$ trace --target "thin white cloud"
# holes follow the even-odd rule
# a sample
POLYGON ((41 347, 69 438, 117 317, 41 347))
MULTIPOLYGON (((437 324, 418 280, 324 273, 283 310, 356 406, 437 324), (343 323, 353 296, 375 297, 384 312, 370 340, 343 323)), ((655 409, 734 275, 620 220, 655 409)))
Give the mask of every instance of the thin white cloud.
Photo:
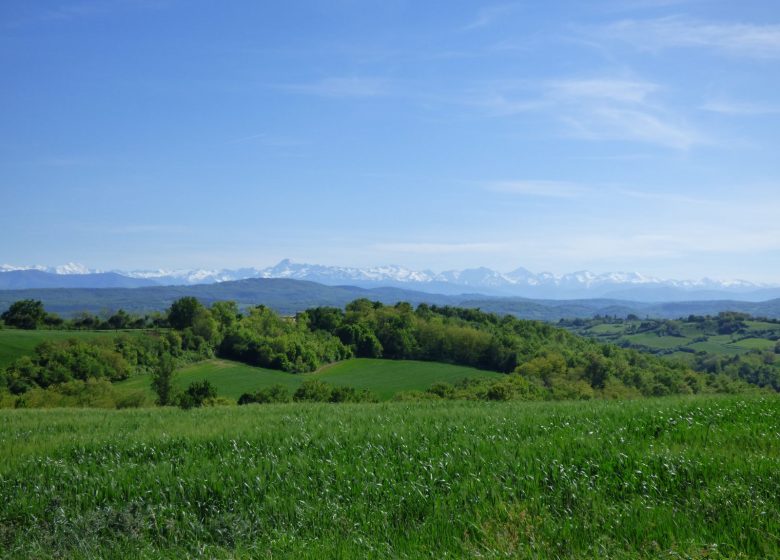
POLYGON ((706 143, 706 139, 701 134, 690 128, 647 110, 601 106, 597 107, 589 107, 577 114, 561 117, 570 126, 573 136, 593 140, 629 140, 659 145, 678 150, 689 150, 693 145, 706 143))
POLYGON ((701 22, 683 17, 667 17, 654 19, 636 20, 624 20, 599 28, 596 33, 597 37, 616 39, 628 43, 641 50, 656 51, 673 48, 706 48, 732 55, 764 59, 773 59, 780 58, 780 25, 772 24, 714 23, 701 22))
POLYGON ((374 251, 413 254, 439 254, 472 253, 497 252, 505 251, 508 246, 504 243, 446 243, 424 242, 403 242, 399 243, 380 243, 373 246, 374 251))
POLYGON ((683 119, 664 107, 658 94, 666 90, 662 85, 644 80, 606 77, 546 81, 535 86, 525 83, 517 85, 497 85, 495 91, 483 96, 477 104, 498 116, 510 115, 536 111, 548 114, 566 127, 566 135, 581 139, 598 141, 611 140, 632 141, 657 145, 677 150, 688 150, 694 145, 707 143, 705 136, 686 123, 683 119))
POLYGON ((575 183, 561 181, 537 180, 529 181, 498 181, 485 184, 485 188, 490 191, 536 197, 565 198, 571 198, 580 196, 587 193, 589 189, 575 183))
POLYGON ((566 100, 574 100, 591 99, 605 101, 613 101, 623 103, 645 103, 649 95, 661 89, 659 85, 651 82, 633 80, 596 78, 598 79, 579 79, 552 81, 548 86, 548 94, 555 98, 566 100))
POLYGON ((518 1, 513 3, 499 4, 482 8, 474 19, 462 29, 466 31, 487 27, 508 14, 522 7, 524 5, 518 1))
POLYGON ((709 100, 700 107, 701 110, 732 116, 758 116, 765 115, 780 114, 780 105, 773 105, 744 102, 737 102, 726 100, 709 100))
POLYGON ((665 204, 671 204, 679 206, 709 207, 716 206, 723 204, 720 200, 700 198, 662 191, 642 191, 618 188, 614 192, 617 194, 637 199, 655 201, 665 204))
POLYGON ((315 82, 299 84, 287 84, 278 86, 279 88, 290 92, 328 97, 346 98, 363 97, 376 97, 392 94, 389 81, 378 78, 352 77, 330 77, 315 82))

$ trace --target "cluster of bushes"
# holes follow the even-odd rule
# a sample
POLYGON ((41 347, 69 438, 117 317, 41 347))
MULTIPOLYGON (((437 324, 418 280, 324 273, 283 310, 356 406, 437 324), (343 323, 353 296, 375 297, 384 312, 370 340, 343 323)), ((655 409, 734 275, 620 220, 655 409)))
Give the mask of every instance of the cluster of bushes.
POLYGON ((367 390, 359 390, 352 387, 342 386, 333 386, 320 380, 311 379, 303 382, 292 395, 284 386, 277 384, 253 393, 242 394, 238 401, 239 405, 256 403, 261 404, 296 402, 318 402, 345 403, 378 402, 376 395, 367 390))
POLYGON ((701 392, 711 386, 706 376, 695 372, 688 365, 666 362, 656 357, 579 337, 549 324, 482 312, 476 309, 419 305, 416 309, 405 303, 389 306, 363 299, 350 303, 345 310, 334 308, 318 308, 307 310, 296 317, 296 323, 307 325, 310 330, 335 335, 357 356, 435 361, 469 366, 506 373, 514 372, 538 389, 538 393, 546 398, 574 398, 615 394, 660 395, 701 392))
POLYGON ((755 386, 771 388, 776 391, 780 391, 780 342, 778 342, 773 350, 756 350, 733 356, 723 355, 699 354, 695 356, 693 364, 696 369, 715 375, 722 375, 731 379, 738 379, 755 386))
MULTIPOLYGON (((539 378, 528 377, 518 373, 514 373, 497 380, 464 379, 452 384, 438 381, 425 391, 404 391, 395 395, 393 399, 398 401, 417 400, 452 400, 497 401, 520 400, 529 401, 570 400, 588 400, 596 398, 617 399, 635 398, 646 396, 639 390, 615 379, 607 380, 602 388, 595 389, 586 381, 572 376, 555 378, 552 383, 546 384, 539 378)), ((697 392, 708 393, 743 393, 756 389, 744 382, 721 374, 707 377, 707 383, 699 387, 697 392)))
POLYGON ((64 319, 56 314, 45 311, 43 304, 40 300, 27 299, 15 302, 4 313, 0 314, 0 319, 5 325, 26 330, 32 330, 41 328, 52 329, 83 330, 106 330, 164 328, 169 326, 166 316, 160 313, 154 313, 143 315, 135 315, 128 313, 121 309, 112 314, 102 317, 85 312, 80 313, 71 319, 64 319))
MULTIPOLYGON (((191 386, 183 393, 174 392, 172 378, 175 367, 216 355, 254 365, 296 373, 311 372, 326 364, 354 357, 425 360, 464 365, 511 374, 499 382, 473 382, 448 388, 442 385, 420 395, 409 393, 398 398, 470 398, 490 400, 653 396, 743 389, 746 383, 780 389, 780 378, 771 351, 755 357, 699 359, 693 370, 688 363, 664 361, 655 356, 583 338, 550 324, 456 307, 420 305, 415 308, 405 302, 390 306, 364 299, 355 300, 344 308, 316 307, 291 317, 282 317, 261 304, 241 314, 235 302, 217 302, 206 308, 194 297, 184 297, 174 302, 165 315, 151 320, 170 329, 117 335, 103 340, 47 342, 40 345, 32 356, 21 358, 0 373, 0 390, 19 396, 33 390, 68 396, 66 390, 57 387, 77 383, 114 382, 135 374, 151 373, 158 405, 198 406, 214 401, 213 386, 191 386)), ((288 400, 326 402, 364 402, 376 399, 369 393, 308 380, 291 396, 281 386, 242 396, 242 402, 284 402, 288 400)), ((38 301, 27 300, 14 304, 2 317, 9 324, 40 325, 48 315, 38 301)), ((714 329, 732 328, 746 318, 737 314, 723 314, 712 320, 714 329)), ((114 325, 149 325, 149 317, 139 322, 120 311, 114 325)), ((73 320, 87 326, 87 314, 73 320)))
POLYGON ((152 405, 151 401, 143 391, 139 391, 128 393, 118 391, 111 382, 104 378, 89 378, 85 380, 72 380, 67 382, 51 385, 45 388, 35 386, 20 394, 0 391, 0 408, 44 408, 67 407, 109 408, 134 408, 152 405))

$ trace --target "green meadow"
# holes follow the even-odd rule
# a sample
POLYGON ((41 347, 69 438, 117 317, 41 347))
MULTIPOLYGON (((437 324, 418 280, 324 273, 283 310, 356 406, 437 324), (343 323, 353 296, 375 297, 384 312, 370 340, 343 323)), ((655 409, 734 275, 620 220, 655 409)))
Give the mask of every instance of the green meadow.
POLYGON ((5 558, 536 558, 709 558, 780 558, 780 398, 723 396, 608 401, 540 403, 430 402, 346 405, 296 404, 213 407, 184 411, 171 408, 115 410, 0 410, 0 555, 5 558))
MULTIPOLYGON (((305 374, 293 374, 281 371, 256 367, 221 359, 211 359, 181 368, 175 374, 175 383, 178 388, 185 388, 194 381, 208 380, 217 389, 218 395, 236 400, 242 393, 251 393, 270 386, 280 384, 293 393, 304 380, 316 378, 335 386, 346 386, 369 390, 385 401, 400 391, 417 390, 424 391, 438 381, 454 383, 463 379, 501 379, 503 374, 468 367, 434 362, 406 361, 356 358, 326 366, 317 372, 305 374)), ((126 392, 144 390, 152 398, 150 375, 140 375, 116 384, 118 389, 126 392)))

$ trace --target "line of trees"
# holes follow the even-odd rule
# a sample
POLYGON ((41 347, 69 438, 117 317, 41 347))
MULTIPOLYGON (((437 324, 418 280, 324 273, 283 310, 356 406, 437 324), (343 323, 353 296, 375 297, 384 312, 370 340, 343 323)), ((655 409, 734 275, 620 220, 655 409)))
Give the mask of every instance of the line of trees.
MULTIPOLYGON (((158 404, 183 404, 191 407, 210 399, 208 387, 193 387, 189 398, 174 390, 173 373, 181 365, 215 356, 294 373, 311 372, 328 363, 358 357, 425 360, 463 365, 510 374, 504 385, 473 383, 466 387, 434 390, 430 395, 451 399, 455 395, 501 400, 508 395, 512 398, 580 398, 678 394, 745 389, 741 381, 780 388, 780 384, 768 381, 772 368, 749 371, 724 364, 700 363, 696 369, 633 350, 580 337, 551 324, 482 312, 476 309, 407 304, 385 305, 365 299, 354 300, 344 308, 314 307, 291 317, 282 317, 262 304, 241 312, 235 302, 224 301, 205 306, 194 297, 183 297, 173 303, 166 313, 153 318, 158 327, 150 331, 120 334, 100 340, 71 340, 42 343, 31 356, 21 357, 0 373, 0 387, 17 396, 32 390, 56 390, 57 386, 101 380, 111 383, 141 373, 150 373, 158 404)), ((47 315, 41 303, 28 300, 15 304, 2 316, 6 324, 41 325, 47 315)), ((337 401, 370 400, 368 395, 331 390, 326 398, 337 401)), ((267 402, 279 396, 262 393, 246 395, 245 402, 267 402)), ((743 317, 723 317, 724 322, 741 321, 743 317)), ((136 325, 131 319, 116 325, 136 325)), ((149 326, 148 319, 137 325, 149 326)))

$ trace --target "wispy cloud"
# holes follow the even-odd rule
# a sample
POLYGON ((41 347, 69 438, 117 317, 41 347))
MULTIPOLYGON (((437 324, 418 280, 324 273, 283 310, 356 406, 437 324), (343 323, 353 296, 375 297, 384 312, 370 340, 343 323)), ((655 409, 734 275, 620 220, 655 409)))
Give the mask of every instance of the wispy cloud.
POLYGON ((150 8, 154 9, 164 7, 168 4, 170 0, 81 0, 79 1, 65 2, 55 7, 37 9, 31 4, 34 9, 24 16, 16 20, 5 22, 5 27, 20 27, 31 24, 46 22, 67 22, 109 15, 126 8, 150 8))
POLYGON ((561 117, 569 126, 575 137, 593 140, 629 140, 654 144, 677 150, 686 150, 697 144, 706 143, 706 139, 694 130, 663 116, 639 109, 623 108, 614 108, 606 106, 590 107, 576 115, 570 115, 561 117))
POLYGON ((548 95, 554 98, 577 101, 587 99, 625 103, 645 103, 649 95, 661 89, 659 85, 651 82, 635 80, 602 78, 594 79, 579 79, 552 81, 548 85, 548 95))
POLYGON ((505 251, 508 246, 504 243, 447 243, 425 242, 403 242, 401 243, 380 243, 373 246, 373 249, 382 252, 402 253, 411 254, 439 254, 472 253, 497 252, 505 251))
POLYGON ((616 39, 630 44, 639 49, 650 51, 659 51, 672 48, 706 48, 737 56, 767 59, 780 58, 780 25, 766 24, 768 25, 736 23, 714 23, 702 22, 682 17, 667 17, 654 19, 636 20, 624 20, 599 28, 596 32, 597 37, 616 39))
POLYGON ((292 84, 284 84, 277 87, 290 92, 296 93, 329 97, 345 98, 366 97, 375 97, 389 95, 393 92, 387 80, 379 78, 353 77, 331 77, 310 83, 292 84))
POLYGON ((537 180, 530 181, 501 181, 486 183, 485 188, 490 191, 536 197, 567 198, 577 197, 587 193, 589 189, 575 183, 561 181, 537 180))
POLYGON ((685 206, 694 206, 698 207, 707 206, 715 206, 723 203, 713 199, 698 198, 679 194, 660 191, 643 191, 619 188, 613 193, 642 200, 650 200, 660 202, 666 204, 671 204, 685 206))
POLYGON ((518 2, 511 3, 497 4, 480 9, 475 18, 462 29, 466 30, 472 30, 486 27, 503 17, 523 7, 523 3, 518 2))
POLYGON ((756 116, 776 114, 780 114, 780 105, 775 105, 745 102, 737 102, 726 100, 711 100, 701 105, 700 110, 733 116, 756 116))
POLYGON ((686 150, 697 144, 707 143, 705 136, 686 123, 682 118, 664 107, 658 95, 665 89, 657 83, 634 79, 600 77, 596 78, 555 80, 534 84, 497 84, 494 90, 478 98, 474 104, 482 107, 495 116, 505 116, 535 111, 546 113, 564 125, 568 136, 588 140, 617 140, 632 141, 658 145, 677 150, 686 150))

